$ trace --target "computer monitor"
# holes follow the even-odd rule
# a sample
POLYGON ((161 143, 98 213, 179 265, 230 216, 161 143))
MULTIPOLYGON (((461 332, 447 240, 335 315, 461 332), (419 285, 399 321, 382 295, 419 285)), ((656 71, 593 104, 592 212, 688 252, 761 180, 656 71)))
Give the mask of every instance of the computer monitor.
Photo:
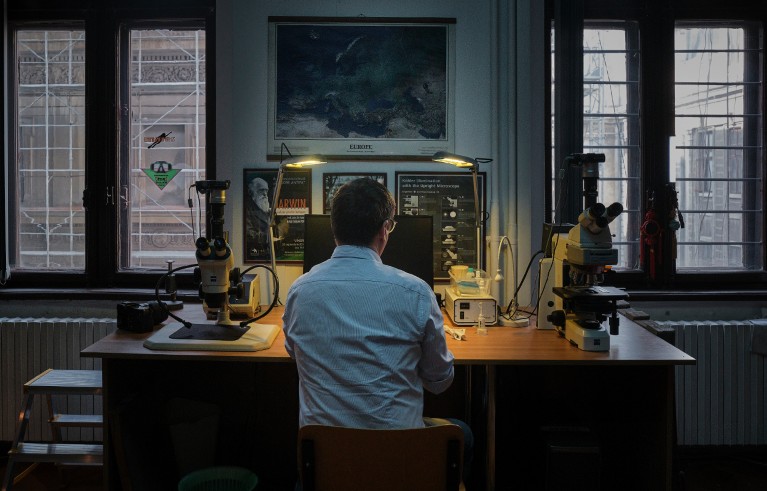
MULTIPOLYGON (((432 217, 427 215, 397 215, 393 218, 397 223, 395 231, 390 236, 382 257, 383 263, 397 268, 412 274, 424 280, 433 288, 433 240, 432 217)), ((331 227, 330 215, 312 214, 306 214, 304 222, 305 226, 304 243, 304 262, 303 271, 308 272, 313 266, 330 258, 335 247, 335 243, 331 227)))

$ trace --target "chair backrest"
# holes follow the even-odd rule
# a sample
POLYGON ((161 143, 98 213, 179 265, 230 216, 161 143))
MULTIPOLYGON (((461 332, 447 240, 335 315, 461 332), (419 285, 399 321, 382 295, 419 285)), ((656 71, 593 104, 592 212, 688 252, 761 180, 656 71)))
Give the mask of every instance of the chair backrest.
POLYGON ((461 482, 463 443, 463 432, 457 425, 447 424, 422 428, 385 430, 348 428, 318 425, 310 425, 300 428, 298 438, 298 460, 300 477, 304 491, 376 491, 380 490, 457 491, 461 482))

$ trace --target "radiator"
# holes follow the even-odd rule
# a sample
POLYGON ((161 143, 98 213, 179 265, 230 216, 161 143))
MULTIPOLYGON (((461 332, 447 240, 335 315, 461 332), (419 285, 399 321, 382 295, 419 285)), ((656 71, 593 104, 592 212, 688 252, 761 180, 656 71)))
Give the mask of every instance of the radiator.
MULTIPOLYGON (((0 317, 0 441, 13 441, 17 430, 17 424, 23 401, 23 384, 46 369, 101 369, 100 359, 80 357, 80 351, 116 329, 116 320, 107 318, 20 318, 0 317)), ((78 414, 100 414, 102 410, 101 396, 57 395, 54 400, 60 412, 78 414)), ((50 441, 51 433, 48 424, 48 410, 44 398, 36 397, 25 439, 29 441, 50 441)), ((101 429, 78 428, 62 428, 64 440, 79 441, 101 440, 101 429)))
POLYGON ((655 324, 674 330, 674 345, 697 360, 696 365, 678 366, 675 373, 677 440, 678 445, 767 445, 767 432, 765 428, 767 395, 765 388, 767 369, 767 359, 763 353, 752 352, 752 342, 755 334, 763 336, 767 327, 748 321, 663 321, 655 324))

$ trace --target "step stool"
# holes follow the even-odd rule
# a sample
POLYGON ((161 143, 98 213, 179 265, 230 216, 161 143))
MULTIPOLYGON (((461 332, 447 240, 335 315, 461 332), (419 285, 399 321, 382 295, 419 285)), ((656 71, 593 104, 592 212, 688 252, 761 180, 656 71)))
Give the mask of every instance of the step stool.
POLYGON ((61 427, 86 427, 99 428, 103 427, 103 415, 60 414, 55 411, 52 395, 96 395, 102 393, 102 375, 100 370, 60 370, 48 369, 24 384, 24 397, 23 408, 19 415, 18 430, 12 446, 8 453, 8 463, 1 491, 10 491, 13 484, 21 480, 39 463, 45 462, 60 464, 101 465, 103 461, 103 444, 62 443, 61 427), (23 441, 31 413, 35 395, 45 396, 50 417, 49 421, 53 436, 53 443, 28 443, 23 441), (32 463, 14 479, 13 469, 15 463, 32 463))

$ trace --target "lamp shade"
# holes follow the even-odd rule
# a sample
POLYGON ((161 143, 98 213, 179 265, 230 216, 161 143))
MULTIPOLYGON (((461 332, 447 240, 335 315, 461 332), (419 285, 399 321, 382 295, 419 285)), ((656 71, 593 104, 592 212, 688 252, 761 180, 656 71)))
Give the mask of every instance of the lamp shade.
POLYGON ((327 161, 323 156, 317 155, 304 155, 306 156, 289 157, 285 159, 281 162, 281 167, 293 169, 301 168, 309 166, 325 164, 327 161))
POLYGON ((432 160, 434 161, 449 164, 462 168, 471 168, 477 166, 477 159, 441 151, 434 153, 432 160))

